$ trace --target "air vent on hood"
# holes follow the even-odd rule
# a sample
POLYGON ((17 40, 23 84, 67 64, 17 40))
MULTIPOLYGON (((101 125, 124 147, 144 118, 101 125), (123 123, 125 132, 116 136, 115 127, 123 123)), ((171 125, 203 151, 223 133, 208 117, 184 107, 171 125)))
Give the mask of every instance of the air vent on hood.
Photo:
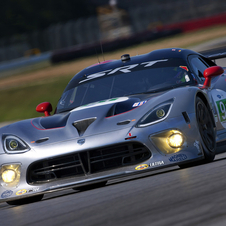
POLYGON ((79 136, 82 136, 86 130, 96 119, 96 117, 92 118, 89 118, 77 121, 76 120, 73 124, 73 126, 78 130, 79 136))

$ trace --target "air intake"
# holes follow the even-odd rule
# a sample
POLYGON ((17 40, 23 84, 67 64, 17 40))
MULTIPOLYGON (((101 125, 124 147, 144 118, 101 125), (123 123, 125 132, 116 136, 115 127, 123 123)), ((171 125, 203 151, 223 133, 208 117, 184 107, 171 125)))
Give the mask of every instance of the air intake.
POLYGON ((90 118, 77 121, 76 121, 72 124, 77 130, 79 134, 79 136, 82 136, 86 130, 96 119, 96 117, 92 118, 90 118))

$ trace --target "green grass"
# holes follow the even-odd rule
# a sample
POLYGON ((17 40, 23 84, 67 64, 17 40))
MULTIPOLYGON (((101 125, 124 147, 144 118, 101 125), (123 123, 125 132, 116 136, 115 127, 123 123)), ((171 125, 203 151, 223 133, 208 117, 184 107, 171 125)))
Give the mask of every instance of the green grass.
POLYGON ((57 102, 70 79, 68 76, 64 78, 56 79, 52 81, 45 84, 38 84, 25 87, 14 88, 0 91, 0 122, 8 121, 12 121, 29 118, 43 116, 43 114, 36 112, 36 107, 39 103, 47 101, 51 103, 54 109, 55 109, 57 102))

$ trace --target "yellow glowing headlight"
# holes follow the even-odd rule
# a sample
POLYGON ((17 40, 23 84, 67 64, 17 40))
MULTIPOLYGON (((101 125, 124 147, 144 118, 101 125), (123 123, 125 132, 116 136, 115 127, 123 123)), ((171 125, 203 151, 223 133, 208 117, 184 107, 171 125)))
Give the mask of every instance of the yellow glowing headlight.
POLYGON ((170 147, 174 148, 178 148, 182 146, 184 141, 184 139, 182 135, 183 134, 177 133, 173 133, 175 134, 170 135, 167 140, 170 147))
POLYGON ((2 165, 0 169, 0 182, 1 186, 6 187, 15 187, 19 184, 20 180, 21 168, 21 164, 5 164, 7 165, 2 165))
POLYGON ((3 182, 7 183, 11 183, 16 179, 16 175, 17 176, 15 171, 10 169, 6 170, 2 173, 2 178, 3 182))
POLYGON ((154 134, 150 136, 150 138, 153 143, 157 148, 160 152, 166 155, 176 153, 180 151, 187 146, 186 138, 179 130, 175 129, 170 129, 172 130, 166 130, 159 133, 154 134))

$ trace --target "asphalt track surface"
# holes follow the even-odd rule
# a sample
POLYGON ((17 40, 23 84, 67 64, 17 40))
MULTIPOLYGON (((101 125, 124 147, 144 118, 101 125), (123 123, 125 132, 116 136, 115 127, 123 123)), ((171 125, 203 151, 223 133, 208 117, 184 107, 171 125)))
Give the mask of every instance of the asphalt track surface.
POLYGON ((118 225, 129 226, 172 225, 179 226, 184 225, 217 226, 226 225, 226 153, 216 155, 215 161, 211 163, 185 169, 181 169, 177 166, 142 174, 125 179, 111 181, 104 187, 81 192, 70 189, 65 191, 57 192, 45 195, 42 201, 30 204, 18 206, 11 206, 5 203, 0 203, 0 225, 3 226, 29 226, 49 225, 60 226, 64 225, 83 226, 93 225, 98 226, 120 226, 118 225))

